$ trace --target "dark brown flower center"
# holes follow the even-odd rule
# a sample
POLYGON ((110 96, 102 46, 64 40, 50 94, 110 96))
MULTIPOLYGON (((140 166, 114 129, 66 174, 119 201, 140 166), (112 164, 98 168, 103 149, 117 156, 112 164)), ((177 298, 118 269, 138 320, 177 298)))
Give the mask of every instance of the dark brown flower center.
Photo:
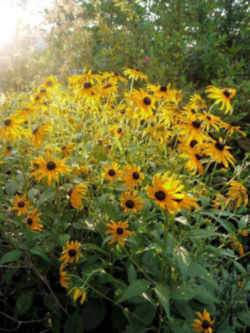
POLYGON ((118 235, 122 235, 124 232, 123 228, 119 227, 118 227, 116 231, 118 235))
POLYGON ((104 89, 108 89, 108 88, 112 87, 112 84, 108 84, 104 86, 104 89))
POLYGON ((207 120, 209 120, 210 122, 211 118, 210 116, 209 116, 207 116, 207 120))
POLYGON ((229 98, 231 94, 230 93, 228 90, 224 90, 223 93, 225 97, 229 98))
POLYGON ((92 86, 93 85, 89 82, 85 82, 84 84, 84 88, 87 89, 91 88, 92 86))
POLYGON ((47 84, 47 86, 51 87, 53 85, 52 81, 48 81, 47 84))
POLYGON ((109 176, 113 177, 113 175, 114 177, 116 173, 115 170, 111 169, 108 171, 109 176))
POLYGON ((135 179, 136 180, 140 178, 140 176, 138 172, 133 172, 132 176, 134 180, 135 179))
POLYGON ((23 208, 25 206, 25 202, 24 201, 20 201, 19 203, 18 201, 18 206, 19 208, 23 208))
POLYGON ((33 219, 32 218, 28 218, 27 220, 27 224, 30 225, 32 225, 33 221, 33 219))
POLYGON ((201 160, 202 158, 202 156, 198 154, 195 154, 195 158, 196 156, 197 160, 201 160))
POLYGON ((44 88, 43 88, 41 89, 40 90, 41 93, 46 93, 48 91, 44 88))
POLYGON ((161 92, 166 92, 167 91, 167 87, 165 86, 161 86, 160 89, 161 92))
POLYGON ((48 165, 46 166, 48 170, 54 170, 56 167, 56 163, 52 161, 50 161, 46 164, 48 165))
POLYGON ((12 146, 7 146, 6 149, 8 152, 12 151, 12 146))
POLYGON ((117 134, 118 132, 119 134, 122 132, 122 128, 118 128, 117 130, 117 134))
POLYGON ((193 127, 197 129, 200 128, 201 124, 201 121, 197 120, 196 120, 192 122, 193 127))
POLYGON ((196 140, 192 140, 190 143, 190 147, 193 148, 198 142, 196 140))
POLYGON ((218 150, 223 151, 225 146, 225 144, 221 142, 216 142, 215 146, 218 150))
POLYGON ((32 133, 35 134, 38 132, 39 128, 38 127, 34 129, 32 133))
POLYGON ((151 99, 149 97, 145 97, 143 100, 144 104, 146 105, 150 105, 151 103, 151 99))
POLYGON ((132 209, 133 208, 135 204, 134 201, 130 200, 127 200, 125 204, 127 208, 132 209))
POLYGON ((10 119, 6 119, 4 122, 5 127, 6 126, 10 126, 12 121, 10 119))
POLYGON ((37 101, 40 100, 40 96, 39 95, 35 97, 36 102, 37 101))
POLYGON ((76 255, 76 250, 75 249, 71 249, 68 251, 68 255, 71 257, 75 257, 76 255))
POLYGON ((36 170, 37 169, 39 168, 39 164, 38 163, 34 163, 33 166, 36 170))
POLYGON ((203 320, 202 323, 202 327, 203 329, 207 329, 207 328, 211 327, 211 325, 209 321, 205 320, 203 320))
POLYGON ((157 200, 162 201, 166 198, 166 196, 165 192, 164 192, 160 190, 160 191, 155 192, 155 196, 157 200))

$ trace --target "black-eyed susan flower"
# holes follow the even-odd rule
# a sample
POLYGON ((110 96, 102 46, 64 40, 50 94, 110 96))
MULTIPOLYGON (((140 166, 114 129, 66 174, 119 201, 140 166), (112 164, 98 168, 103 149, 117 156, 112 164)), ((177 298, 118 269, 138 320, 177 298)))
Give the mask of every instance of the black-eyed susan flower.
POLYGON ((207 94, 208 92, 208 97, 215 100, 215 104, 217 104, 221 103, 221 105, 220 109, 222 110, 224 109, 226 114, 227 113, 231 111, 232 111, 231 100, 235 97, 236 93, 236 90, 231 88, 223 88, 221 89, 213 86, 209 86, 206 90, 207 94))
MULTIPOLYGON (((185 153, 183 153, 179 156, 187 159, 188 159, 184 166, 186 170, 190 171, 192 173, 198 173, 202 175, 204 173, 203 166, 201 161, 202 159, 202 155, 196 151, 194 150, 192 151, 190 150, 185 153)), ((190 141, 193 142, 194 142, 194 140, 190 141)))
POLYGON ((222 163, 226 168, 228 168, 230 163, 234 168, 235 163, 234 162, 234 158, 230 153, 228 150, 230 149, 230 147, 226 145, 223 139, 221 138, 220 137, 217 141, 210 143, 206 143, 208 144, 204 145, 204 153, 209 156, 215 161, 218 163, 222 163))
POLYGON ((175 199, 175 200, 178 204, 178 210, 181 210, 183 208, 190 210, 193 208, 195 209, 199 209, 199 206, 196 201, 197 201, 197 199, 185 193, 182 199, 175 199))
POLYGON ((125 134, 125 130, 124 129, 121 125, 117 124, 114 124, 110 126, 109 129, 110 133, 113 137, 120 138, 125 134))
POLYGON ((240 183, 234 180, 230 182, 228 192, 227 190, 227 195, 229 199, 230 202, 234 203, 235 207, 237 208, 241 206, 243 204, 244 207, 246 207, 248 203, 248 199, 247 190, 245 186, 240 183))
POLYGON ((26 224, 31 231, 42 231, 43 227, 43 225, 37 222, 41 221, 40 220, 41 213, 38 212, 37 209, 34 209, 30 212, 29 212, 26 218, 26 224))
POLYGON ((67 288, 69 287, 69 283, 70 277, 68 276, 66 271, 64 271, 64 270, 66 266, 63 262, 60 266, 59 275, 60 275, 59 282, 61 286, 62 287, 67 288))
POLYGON ((137 194, 137 192, 132 192, 126 191, 128 192, 123 193, 121 197, 120 198, 120 203, 123 209, 126 213, 131 212, 135 213, 143 208, 143 204, 142 206, 143 201, 140 197, 136 196, 137 194))
POLYGON ((58 160, 54 158, 52 158, 49 152, 46 153, 46 157, 45 159, 41 156, 39 159, 39 168, 35 170, 32 172, 32 176, 33 176, 39 181, 44 178, 48 178, 48 183, 49 187, 52 183, 52 180, 55 180, 57 183, 59 180, 59 175, 67 173, 70 169, 63 163, 65 163, 65 159, 61 160, 58 160))
POLYGON ((147 75, 143 73, 136 69, 132 69, 126 68, 128 69, 125 69, 123 73, 131 79, 137 80, 141 79, 139 80, 147 80, 147 75))
POLYGON ((122 245, 124 245, 128 237, 132 235, 132 232, 128 230, 127 231, 128 225, 128 223, 119 221, 117 222, 112 221, 106 226, 110 229, 105 231, 105 234, 110 235, 112 235, 112 237, 109 243, 111 245, 116 242, 117 242, 122 245))
POLYGON ((205 102, 199 94, 195 94, 190 97, 190 105, 192 105, 196 107, 200 110, 206 109, 206 107, 207 107, 205 102))
POLYGON ((81 244, 77 241, 67 241, 66 246, 67 247, 63 248, 63 254, 59 259, 60 261, 64 261, 65 264, 70 263, 77 263, 79 260, 80 251, 79 250, 81 246, 81 244))
POLYGON ((76 302, 77 302, 78 299, 80 299, 80 304, 83 304, 84 303, 86 299, 86 295, 87 295, 85 291, 81 288, 77 287, 74 287, 69 290, 68 295, 72 294, 73 296, 73 301, 76 302))
POLYGON ((43 125, 42 125, 33 129, 31 137, 31 142, 36 146, 40 146, 42 143, 45 136, 49 134, 49 132, 52 128, 51 124, 45 124, 43 125))
POLYGON ((87 190, 87 186, 84 184, 79 184, 72 188, 72 189, 70 192, 70 201, 73 208, 80 210, 82 209, 82 202, 85 196, 86 196, 87 190))
POLYGON ((115 179, 119 179, 121 173, 119 165, 115 162, 114 162, 110 165, 106 165, 105 168, 103 175, 103 178, 107 180, 113 184, 115 179))
POLYGON ((29 209, 33 206, 30 205, 30 201, 26 200, 26 194, 22 195, 24 196, 16 195, 16 196, 13 202, 13 206, 12 210, 16 210, 17 211, 17 215, 19 216, 27 214, 29 209))
POLYGON ((13 115, 6 118, 4 119, 0 128, 0 137, 2 137, 8 141, 11 141, 16 139, 20 139, 25 132, 21 125, 25 120, 25 118, 16 116, 17 115, 13 115))
POLYGON ((195 324, 191 324, 192 327, 194 328, 195 332, 210 333, 214 332, 213 331, 213 325, 215 321, 216 320, 212 320, 209 313, 205 308, 203 311, 203 313, 197 312, 197 315, 199 319, 194 319, 195 324))
POLYGON ((163 175, 157 174, 153 177, 152 186, 147 185, 146 190, 149 197, 154 200, 156 204, 162 208, 168 210, 172 214, 179 209, 178 206, 178 199, 183 199, 184 195, 182 191, 184 186, 180 184, 179 180, 177 180, 175 175, 170 176, 168 171, 163 175))
POLYGON ((148 92, 143 90, 144 89, 140 89, 138 90, 134 90, 129 94, 127 96, 128 100, 132 101, 133 102, 135 107, 139 110, 141 116, 144 118, 150 117, 152 114, 152 110, 154 109, 156 100, 154 96, 155 95, 150 95, 148 92))
POLYGON ((59 84, 57 80, 54 76, 51 76, 47 77, 44 81, 44 86, 48 89, 50 90, 56 88, 59 84))
POLYGON ((128 188, 133 189, 139 185, 143 181, 144 177, 143 173, 141 172, 141 168, 136 166, 134 163, 133 165, 129 165, 125 166, 124 170, 122 173, 121 180, 125 186, 130 187, 128 188))
POLYGON ((74 147, 74 144, 72 143, 68 143, 70 144, 62 145, 60 149, 62 153, 65 157, 69 156, 73 151, 74 147))

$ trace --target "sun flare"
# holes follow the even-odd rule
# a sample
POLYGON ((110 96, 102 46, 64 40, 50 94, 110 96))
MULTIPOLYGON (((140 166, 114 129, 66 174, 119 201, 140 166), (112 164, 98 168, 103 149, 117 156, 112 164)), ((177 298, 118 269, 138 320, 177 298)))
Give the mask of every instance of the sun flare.
POLYGON ((0 45, 2 45, 10 41, 14 38, 20 17, 21 13, 20 14, 20 10, 17 6, 13 1, 1 1, 0 4, 0 45))

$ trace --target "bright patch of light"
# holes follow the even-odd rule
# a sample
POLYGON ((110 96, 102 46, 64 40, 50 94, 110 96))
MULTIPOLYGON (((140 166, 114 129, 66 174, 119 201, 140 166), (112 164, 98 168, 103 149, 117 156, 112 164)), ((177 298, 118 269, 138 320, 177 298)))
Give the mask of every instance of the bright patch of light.
POLYGON ((16 32, 17 25, 20 18, 20 9, 15 5, 13 1, 1 1, 0 4, 0 45, 4 44, 9 41, 13 39, 16 32))
POLYGON ((34 25, 38 25, 42 20, 43 12, 45 8, 49 8, 54 2, 54 0, 37 0, 27 1, 27 5, 23 7, 18 5, 18 0, 0 0, 0 46, 3 46, 4 44, 12 41, 22 24, 34 25))

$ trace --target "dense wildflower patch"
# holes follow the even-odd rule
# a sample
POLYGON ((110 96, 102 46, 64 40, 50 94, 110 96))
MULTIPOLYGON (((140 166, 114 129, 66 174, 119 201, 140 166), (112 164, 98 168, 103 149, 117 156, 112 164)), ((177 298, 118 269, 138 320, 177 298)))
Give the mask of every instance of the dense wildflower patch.
POLYGON ((220 323, 220 314, 224 312, 222 289, 235 282, 232 293, 240 293, 243 301, 237 310, 239 314, 239 320, 235 327, 239 328, 245 326, 244 316, 246 297, 244 297, 246 282, 239 291, 237 281, 247 281, 245 258, 250 249, 246 239, 249 228, 247 209, 248 202, 247 189, 243 175, 248 165, 247 158, 238 166, 229 142, 232 135, 245 135, 239 128, 235 128, 223 120, 223 113, 233 112, 232 104, 236 94, 235 89, 211 87, 207 88, 208 98, 195 94, 186 99, 183 91, 173 88, 170 83, 154 84, 148 83, 146 75, 136 70, 126 69, 124 77, 111 73, 94 73, 90 70, 84 70, 82 74, 69 77, 67 86, 62 85, 52 75, 31 95, 23 95, 17 100, 9 95, 1 106, 0 146, 1 150, 1 215, 4 220, 1 225, 2 237, 7 241, 10 251, 19 251, 26 263, 34 256, 42 261, 37 269, 48 275, 55 269, 58 275, 57 284, 66 289, 80 308, 88 307, 97 296, 114 305, 126 319, 126 324, 120 331, 137 326, 145 331, 151 327, 156 332, 167 332, 167 329, 211 333, 227 321, 232 312, 224 313, 225 321, 220 323), (227 268, 235 265, 233 277, 228 277, 227 268), (145 321, 144 312, 151 315, 145 321), (211 311, 216 319, 210 319, 211 311), (197 310, 199 319, 194 319, 197 310))

